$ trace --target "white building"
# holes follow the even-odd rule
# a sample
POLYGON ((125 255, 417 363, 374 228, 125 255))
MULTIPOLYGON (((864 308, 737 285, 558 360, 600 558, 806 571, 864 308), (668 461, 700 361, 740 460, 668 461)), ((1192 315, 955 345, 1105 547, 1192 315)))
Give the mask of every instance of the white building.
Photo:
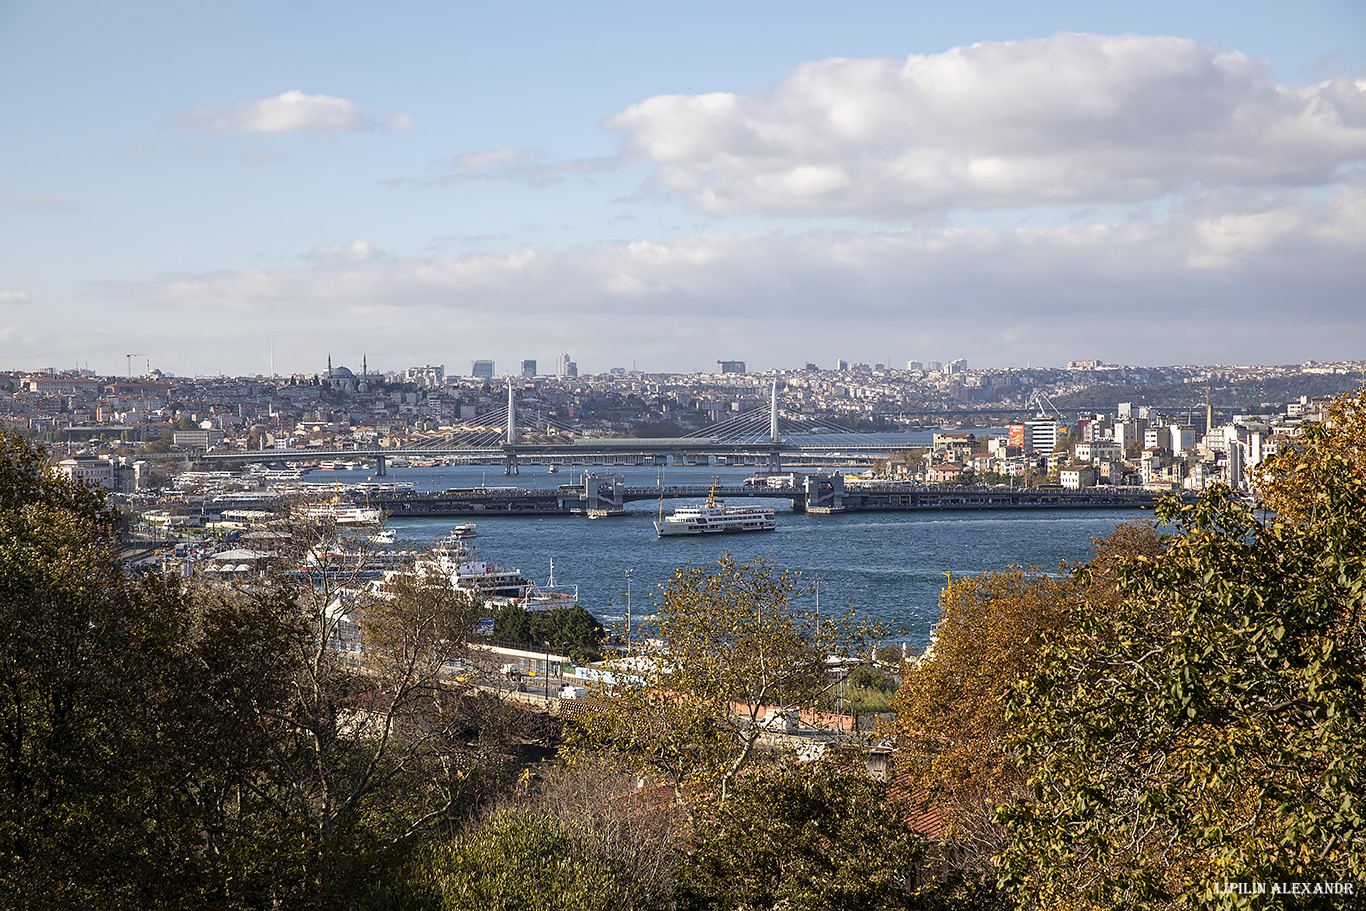
POLYGON ((1077 490, 1096 486, 1097 478, 1097 471, 1093 465, 1060 468, 1059 477, 1060 482, 1065 489, 1077 490))

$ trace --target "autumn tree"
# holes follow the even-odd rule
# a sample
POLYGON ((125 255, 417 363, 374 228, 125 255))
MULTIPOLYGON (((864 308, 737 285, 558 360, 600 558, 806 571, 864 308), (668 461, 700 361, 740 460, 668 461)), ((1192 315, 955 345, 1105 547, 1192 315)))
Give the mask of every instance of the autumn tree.
POLYGON ((661 591, 653 620, 642 629, 641 640, 657 639, 660 648, 614 663, 620 681, 613 692, 571 729, 571 747, 578 752, 608 751, 639 770, 667 781, 685 807, 711 798, 724 803, 738 774, 755 759, 766 714, 777 709, 794 713, 814 706, 831 684, 825 671, 829 657, 867 656, 882 630, 858 625, 850 614, 837 618, 820 618, 795 603, 800 589, 798 579, 760 559, 738 564, 728 555, 712 565, 684 567, 661 591))
POLYGON ((923 657, 907 664, 903 684, 894 701, 898 775, 944 819, 946 830, 941 846, 946 877, 959 879, 983 901, 996 889, 996 854, 1003 847, 1007 833, 994 819, 997 807, 1027 795, 1027 771, 1010 742, 1016 726, 1005 714, 1012 689, 1038 672, 1043 650, 1060 635, 1079 600, 1105 601, 1113 598, 1116 566, 1133 557, 1160 553, 1161 544, 1151 523, 1120 524, 1110 536, 1094 541, 1091 559, 1080 567, 1063 567, 1063 574, 1017 568, 949 579, 939 598, 941 612, 931 647, 923 657))
POLYGON ((1032 795, 1001 814, 1012 835, 1003 861, 1026 905, 1104 908, 1262 906, 1279 899, 1271 895, 1220 894, 1221 883, 1360 882, 1366 873, 1366 625, 1366 474, 1356 455, 1366 446, 1359 394, 1337 404, 1324 425, 1305 427, 1303 439, 1267 464, 1265 496, 1284 511, 1263 519, 1221 487, 1207 492, 1194 506, 1166 500, 1157 516, 1177 529, 1164 553, 1118 566, 1118 599, 1088 602, 1044 656, 1039 672, 1011 696, 1010 712, 1021 733, 1016 745, 1029 768, 1032 795))
POLYGON ((948 579, 940 597, 941 615, 930 650, 909 667, 892 707, 896 713, 897 769, 925 799, 941 809, 948 825, 947 838, 964 853, 963 866, 989 865, 1002 837, 994 821, 995 806, 1025 793, 1024 773, 1005 744, 1011 727, 1005 716, 1005 700, 1014 682, 1036 670, 1039 649, 1066 623, 1073 594, 1071 581, 1035 571, 1016 569, 948 579))
POLYGON ((785 764, 756 768, 736 784, 733 797, 699 825, 694 848, 681 865, 679 899, 684 907, 717 911, 772 908, 806 911, 921 908, 929 904, 921 894, 924 842, 913 832, 899 802, 890 798, 886 786, 863 772, 824 762, 807 765, 785 764))

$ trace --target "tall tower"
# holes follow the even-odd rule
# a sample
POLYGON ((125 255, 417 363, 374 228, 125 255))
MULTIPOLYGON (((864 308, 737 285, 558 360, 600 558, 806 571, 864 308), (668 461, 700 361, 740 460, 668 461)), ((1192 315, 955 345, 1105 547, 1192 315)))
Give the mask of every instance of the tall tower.
POLYGON ((507 444, 516 444, 515 411, 514 392, 511 380, 508 380, 508 391, 507 408, 508 413, 507 436, 507 444))
POLYGON ((776 380, 772 382, 770 413, 770 441, 776 443, 778 440, 778 418, 776 380))

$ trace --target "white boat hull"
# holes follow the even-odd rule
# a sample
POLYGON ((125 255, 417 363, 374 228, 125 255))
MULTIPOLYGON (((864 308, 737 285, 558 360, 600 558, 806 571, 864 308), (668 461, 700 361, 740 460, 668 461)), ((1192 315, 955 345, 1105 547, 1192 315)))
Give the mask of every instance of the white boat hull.
POLYGON ((723 503, 710 498, 706 506, 698 507, 683 507, 654 523, 658 536, 697 536, 771 531, 777 526, 774 511, 767 509, 727 509, 723 503))
POLYGON ((682 523, 663 523, 656 521, 655 526, 658 536, 691 536, 771 531, 775 530, 775 524, 733 525, 722 526, 716 525, 701 526, 682 523))

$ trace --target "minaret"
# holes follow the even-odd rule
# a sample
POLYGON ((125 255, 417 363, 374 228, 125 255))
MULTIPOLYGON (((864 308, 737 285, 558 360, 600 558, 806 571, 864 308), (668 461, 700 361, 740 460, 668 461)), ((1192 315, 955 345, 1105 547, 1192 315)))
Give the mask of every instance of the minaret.
POLYGON ((330 353, 329 351, 327 362, 327 375, 330 380, 333 374, 332 362, 331 360, 330 353))
POLYGON ((363 352, 362 373, 362 379, 368 376, 368 370, 366 356, 363 352))

